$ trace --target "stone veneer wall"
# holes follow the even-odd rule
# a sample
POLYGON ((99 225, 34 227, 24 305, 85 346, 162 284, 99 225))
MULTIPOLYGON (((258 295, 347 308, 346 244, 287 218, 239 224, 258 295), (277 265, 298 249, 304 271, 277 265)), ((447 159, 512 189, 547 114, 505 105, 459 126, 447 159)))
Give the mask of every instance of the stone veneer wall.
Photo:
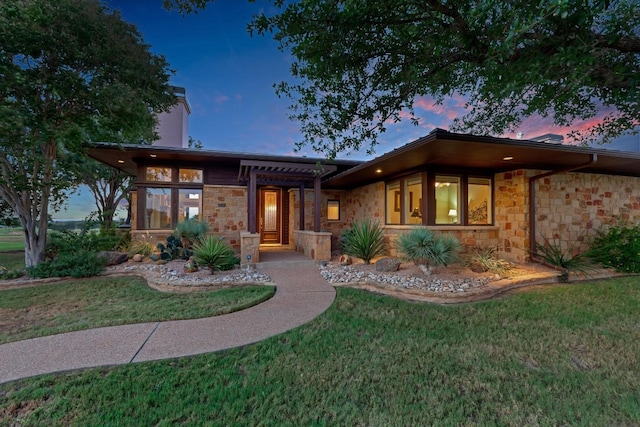
POLYGON ((605 229, 608 225, 637 224, 640 220, 640 178, 574 172, 550 176, 537 181, 536 190, 536 237, 540 243, 543 236, 550 240, 555 239, 568 246, 579 240, 579 252, 589 249, 589 243, 599 230, 605 229))
POLYGON ((247 187, 233 186, 205 185, 203 189, 203 215, 210 224, 212 234, 220 237, 224 237, 225 241, 236 251, 240 251, 241 245, 240 232, 247 231, 248 224, 247 219, 247 187))
MULTIPOLYGON (((597 232, 607 226, 627 223, 636 224, 640 219, 640 178, 573 172, 548 176, 536 181, 536 241, 541 242, 543 237, 561 244, 565 248, 579 241, 575 248, 576 252, 582 252, 588 249, 591 240, 597 232)), ((530 234, 529 225, 529 178, 546 171, 530 170, 519 170, 495 175, 495 223, 499 228, 499 252, 501 257, 518 262, 529 261, 530 234)))
POLYGON ((499 228, 497 245, 499 257, 514 262, 522 263, 529 260, 529 200, 528 177, 536 174, 536 171, 517 170, 509 172, 499 173, 494 176, 494 224, 499 228))

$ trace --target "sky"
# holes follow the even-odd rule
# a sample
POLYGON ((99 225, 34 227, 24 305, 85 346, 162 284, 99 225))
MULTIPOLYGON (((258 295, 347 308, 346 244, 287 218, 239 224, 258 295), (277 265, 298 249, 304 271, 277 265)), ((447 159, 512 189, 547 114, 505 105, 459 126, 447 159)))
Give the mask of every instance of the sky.
MULTIPOLYGON (((189 135, 203 142, 204 149, 315 157, 321 156, 308 148, 296 153, 293 145, 301 139, 298 123, 288 119, 289 98, 277 98, 273 85, 290 78, 289 68, 293 59, 288 53, 279 51, 276 42, 269 36, 250 36, 246 27, 252 16, 264 11, 268 14, 275 12, 269 1, 219 0, 209 4, 204 11, 186 16, 162 8, 162 0, 103 0, 109 7, 120 11, 124 20, 136 25, 152 52, 164 55, 175 73, 171 79, 171 84, 185 88, 192 111, 189 117, 189 135)), ((447 129, 454 118, 463 114, 465 101, 462 97, 452 98, 437 106, 431 98, 425 97, 415 100, 415 111, 421 122, 416 127, 407 120, 390 126, 382 136, 375 155, 382 154, 427 134, 435 128, 447 129)), ((95 208, 92 198, 85 188, 67 202, 67 209, 53 215, 55 219, 82 219, 95 208)), ((522 132, 525 139, 548 133, 566 133, 566 129, 553 126, 548 119, 529 119, 515 132, 503 135, 507 137, 515 137, 517 132, 522 132)), ((366 160, 366 154, 352 152, 348 159, 366 160)))

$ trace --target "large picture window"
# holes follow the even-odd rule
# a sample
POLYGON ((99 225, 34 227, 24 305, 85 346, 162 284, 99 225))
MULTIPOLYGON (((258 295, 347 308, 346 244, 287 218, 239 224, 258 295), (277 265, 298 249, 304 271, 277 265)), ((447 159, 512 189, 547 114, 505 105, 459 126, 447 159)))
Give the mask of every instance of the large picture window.
POLYGON ((145 196, 138 198, 138 228, 149 230, 165 230, 174 228, 178 222, 188 219, 202 219, 203 177, 203 169, 183 168, 164 166, 146 166, 143 170, 143 176, 139 176, 140 194, 145 196))
POLYGON ((435 224, 460 224, 459 218, 460 212, 459 213, 460 203, 460 178, 451 176, 441 176, 437 175, 435 179, 435 224))
POLYGON ((202 207, 202 190, 198 189, 179 189, 178 206, 178 222, 189 219, 194 219, 199 220, 201 215, 202 207))
POLYGON ((487 178, 468 178, 468 190, 467 194, 468 200, 468 224, 490 224, 492 220, 492 208, 491 197, 492 191, 491 184, 491 180, 487 178))
POLYGON ((468 175, 417 173, 386 183, 386 223, 392 225, 398 224, 407 225, 489 225, 493 223, 492 200, 492 179, 487 177, 473 177, 468 175))
POLYGON ((167 188, 146 188, 145 207, 145 229, 164 229, 171 228, 171 189, 167 188))

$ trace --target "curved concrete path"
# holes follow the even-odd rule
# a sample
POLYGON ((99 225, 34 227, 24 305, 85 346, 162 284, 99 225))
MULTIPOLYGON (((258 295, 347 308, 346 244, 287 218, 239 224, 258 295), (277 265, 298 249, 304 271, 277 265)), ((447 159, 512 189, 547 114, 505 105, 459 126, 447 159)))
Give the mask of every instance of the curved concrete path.
POLYGON ((114 365, 179 357, 217 351, 254 343, 307 323, 325 311, 335 300, 335 289, 324 280, 314 262, 310 261, 260 263, 258 269, 272 278, 277 286, 276 294, 270 300, 246 310, 209 318, 125 325, 86 330, 37 338, 0 345, 0 383, 42 374, 92 367, 114 365))

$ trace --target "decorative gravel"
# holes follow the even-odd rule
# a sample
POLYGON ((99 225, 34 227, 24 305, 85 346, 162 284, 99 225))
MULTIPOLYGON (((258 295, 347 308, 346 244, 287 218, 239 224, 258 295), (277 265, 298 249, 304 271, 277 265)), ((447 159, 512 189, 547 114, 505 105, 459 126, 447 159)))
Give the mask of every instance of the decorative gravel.
POLYGON ((391 286, 401 289, 416 289, 433 292, 464 292, 484 286, 493 280, 491 277, 478 277, 474 278, 464 277, 453 279, 445 279, 435 275, 431 277, 424 275, 412 275, 400 272, 396 273, 388 273, 378 272, 369 268, 365 269, 360 266, 341 266, 338 264, 330 263, 325 266, 320 266, 320 271, 325 280, 332 284, 362 282, 391 286))
POLYGON ((152 263, 135 263, 129 262, 117 267, 116 271, 123 272, 140 273, 149 279, 156 281, 161 281, 173 285, 199 285, 229 283, 261 283, 274 282, 269 276, 263 274, 252 268, 244 268, 221 272, 217 272, 213 275, 206 269, 201 269, 197 272, 187 273, 182 270, 183 261, 179 262, 174 261, 164 265, 159 265, 152 263))

